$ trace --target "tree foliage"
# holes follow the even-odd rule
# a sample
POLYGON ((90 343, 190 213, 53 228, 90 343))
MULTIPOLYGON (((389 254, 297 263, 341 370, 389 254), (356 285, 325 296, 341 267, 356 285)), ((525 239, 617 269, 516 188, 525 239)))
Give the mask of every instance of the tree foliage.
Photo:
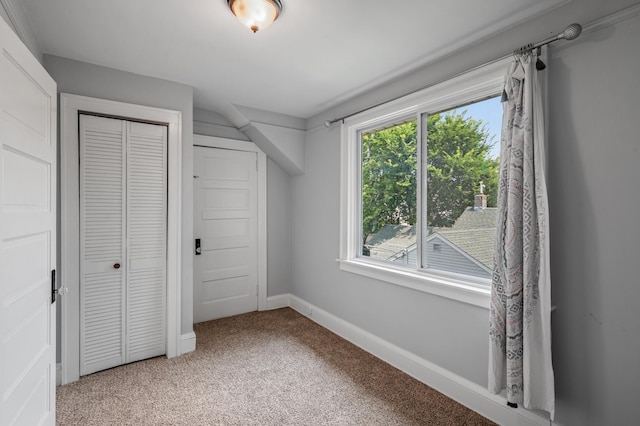
MULTIPOLYGON (((489 154, 494 142, 482 122, 465 116, 466 112, 449 111, 449 112, 427 116, 427 221, 429 227, 450 227, 468 206, 473 206, 475 194, 479 192, 482 180, 489 207, 496 205, 499 160, 491 158, 489 154)), ((416 199, 417 183, 416 179, 417 157, 417 123, 413 121, 362 135, 362 198, 363 238, 378 231, 384 224, 415 224, 417 218, 416 199)))
POLYGON ((380 228, 386 224, 396 224, 403 223, 416 224, 416 195, 417 186, 416 181, 417 157, 416 126, 413 122, 362 135, 362 195, 363 217, 363 232, 364 238, 369 234, 378 232, 380 228))
POLYGON ((465 117, 465 111, 458 113, 449 112, 429 116, 427 122, 428 135, 427 148, 427 169, 428 173, 427 190, 427 216, 428 226, 443 227, 451 226, 467 207, 474 205, 474 195, 480 192, 480 182, 484 183, 484 192, 487 196, 488 207, 496 206, 497 200, 499 160, 491 158, 489 154, 494 142, 481 121, 465 117))

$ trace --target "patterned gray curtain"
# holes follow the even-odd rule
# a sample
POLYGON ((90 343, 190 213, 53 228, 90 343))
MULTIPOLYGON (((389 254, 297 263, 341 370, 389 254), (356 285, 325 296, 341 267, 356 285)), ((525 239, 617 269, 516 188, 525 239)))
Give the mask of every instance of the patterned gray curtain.
POLYGON ((503 121, 501 143, 497 233, 495 245, 491 296, 490 325, 489 389, 495 395, 505 389, 509 406, 521 404, 528 409, 541 409, 549 412, 553 420, 555 405, 554 378, 551 360, 549 245, 549 228, 545 155, 545 130, 540 73, 535 69, 536 55, 532 53, 517 56, 507 72, 503 94, 503 121))

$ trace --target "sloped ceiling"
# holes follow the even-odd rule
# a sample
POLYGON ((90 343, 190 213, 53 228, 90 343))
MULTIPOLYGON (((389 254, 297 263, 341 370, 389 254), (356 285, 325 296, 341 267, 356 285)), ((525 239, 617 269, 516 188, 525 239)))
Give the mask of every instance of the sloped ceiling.
POLYGON ((456 0, 440 1, 416 0, 283 0, 283 14, 273 26, 256 34, 241 25, 229 11, 226 0, 101 0, 21 0, 42 52, 187 84, 193 87, 195 107, 224 112, 230 105, 250 107, 304 118, 308 118, 366 90, 454 51, 481 40, 566 2, 562 0, 456 0))

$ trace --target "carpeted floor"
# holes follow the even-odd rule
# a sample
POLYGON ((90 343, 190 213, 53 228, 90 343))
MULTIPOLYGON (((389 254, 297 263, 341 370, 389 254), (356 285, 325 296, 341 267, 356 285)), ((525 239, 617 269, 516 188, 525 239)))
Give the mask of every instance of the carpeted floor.
POLYGON ((493 425, 490 421, 358 348, 289 308, 272 311, 257 312, 195 325, 197 348, 195 352, 169 360, 162 357, 131 364, 83 377, 80 381, 57 388, 57 425, 358 425, 493 425))

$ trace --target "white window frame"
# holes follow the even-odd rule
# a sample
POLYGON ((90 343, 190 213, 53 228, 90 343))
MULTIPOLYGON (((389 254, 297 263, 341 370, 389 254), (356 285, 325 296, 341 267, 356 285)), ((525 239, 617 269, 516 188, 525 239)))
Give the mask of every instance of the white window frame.
MULTIPOLYGON (((412 116, 418 120, 418 156, 419 164, 423 163, 426 153, 422 152, 422 115, 439 112, 476 102, 501 93, 507 68, 513 58, 507 57, 482 66, 438 84, 348 118, 343 122, 341 130, 341 193, 340 232, 341 238, 339 263, 341 270, 470 304, 489 309, 490 280, 465 275, 427 269, 409 268, 371 259, 361 256, 361 190, 359 133, 412 116)), ((422 229, 423 215, 421 201, 426 192, 426 179, 419 165, 417 178, 422 185, 418 199, 418 223, 415 229, 422 229)), ((422 257, 421 248, 423 241, 418 243, 418 263, 422 257)), ((421 232, 417 232, 418 238, 425 239, 421 232)))

